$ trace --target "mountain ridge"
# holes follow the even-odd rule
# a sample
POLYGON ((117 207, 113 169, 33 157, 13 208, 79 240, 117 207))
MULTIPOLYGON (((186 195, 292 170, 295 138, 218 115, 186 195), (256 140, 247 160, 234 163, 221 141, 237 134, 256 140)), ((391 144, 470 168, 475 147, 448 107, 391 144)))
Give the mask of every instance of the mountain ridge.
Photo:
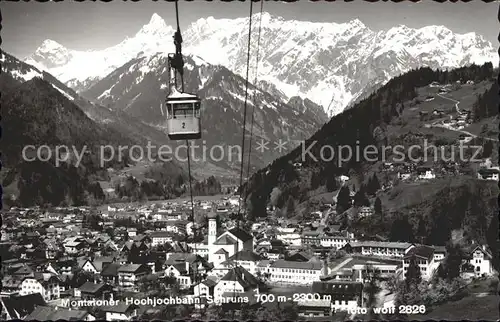
MULTIPOLYGON (((246 81, 242 76, 233 73, 222 65, 212 65, 195 56, 186 56, 184 80, 186 92, 196 93, 202 100, 201 117, 203 144, 211 149, 216 146, 239 146, 241 142, 241 130, 246 81)), ((160 53, 150 56, 141 56, 130 61, 117 69, 81 94, 89 99, 109 108, 129 114, 156 128, 166 130, 165 117, 159 108, 167 94, 168 74, 166 68, 168 55, 160 53)), ((310 101, 298 97, 285 101, 249 83, 247 102, 248 107, 246 135, 248 140, 252 110, 254 110, 254 140, 263 139, 271 141, 285 140, 298 141, 310 135, 328 119, 322 108, 310 101), (301 122, 296 124, 298 118, 301 122), (256 104, 254 109, 254 99, 256 104)), ((270 151, 264 155, 256 154, 252 164, 256 167, 264 166, 282 154, 270 151)), ((222 167, 231 169, 239 166, 239 161, 214 162, 222 167)))
MULTIPOLYGON (((474 63, 480 64, 490 61, 497 66, 496 52, 491 43, 475 33, 457 34, 442 26, 430 26, 414 29, 402 25, 381 31, 372 31, 358 19, 345 23, 325 23, 288 20, 265 12, 262 16, 262 27, 259 81, 272 84, 289 98, 296 96, 309 99, 323 107, 329 116, 336 115, 377 84, 384 83, 393 77, 415 68, 424 67, 447 69, 474 63)), ((114 69, 137 56, 153 55, 157 52, 173 52, 172 30, 159 15, 154 14, 148 24, 144 25, 136 35, 102 51, 94 51, 86 54, 96 65, 85 71, 69 68, 84 60, 82 52, 71 51, 75 57, 71 62, 55 68, 53 75, 79 91, 87 89, 114 69), (126 56, 115 57, 116 53, 123 51, 126 56), (106 59, 114 63, 105 65, 106 59)), ((210 63, 223 65, 239 75, 244 75, 246 68, 246 43, 248 35, 248 18, 220 19, 210 17, 197 19, 183 33, 185 53, 196 54, 210 63)), ((256 52, 256 36, 260 14, 254 14, 255 22, 252 37, 252 53, 256 52)), ((58 57, 58 53, 46 53, 47 56, 58 57)), ((255 79, 252 71, 249 79, 255 79)), ((35 56, 27 59, 34 60, 35 56)))

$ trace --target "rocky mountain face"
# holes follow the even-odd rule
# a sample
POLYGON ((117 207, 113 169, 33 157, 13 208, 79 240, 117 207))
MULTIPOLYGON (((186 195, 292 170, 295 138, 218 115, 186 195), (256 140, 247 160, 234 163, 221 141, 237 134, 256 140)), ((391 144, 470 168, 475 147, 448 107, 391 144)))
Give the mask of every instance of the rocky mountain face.
MULTIPOLYGON (((98 153, 101 145, 124 146, 131 146, 135 144, 146 144, 149 140, 156 144, 168 143, 165 133, 146 124, 125 113, 108 109, 85 99, 51 75, 19 60, 4 52, 0 52, 2 67, 0 86, 2 93, 3 140, 1 140, 2 151, 5 155, 4 166, 9 167, 16 167, 22 160, 21 152, 24 146, 29 145, 39 146, 46 145, 54 149, 56 145, 65 145, 71 150, 74 145, 80 153, 84 146, 93 157, 92 166, 96 171, 104 171, 107 169, 99 169, 98 153)), ((182 169, 173 161, 168 167, 176 174, 182 173, 182 169)), ((125 166, 126 160, 122 159, 125 166)))
MULTIPOLYGON (((209 151, 217 146, 223 146, 226 152, 233 146, 241 146, 241 142, 245 93, 245 79, 233 73, 225 67, 212 65, 197 56, 186 56, 185 61, 185 91, 198 94, 203 101, 201 116, 203 131, 202 142, 195 142, 206 147, 209 151)), ((122 111, 159 129, 166 130, 165 118, 160 107, 168 93, 167 55, 162 53, 135 58, 117 69, 81 94, 89 99, 117 111, 122 111)), ((318 128, 327 121, 327 116, 321 107, 308 100, 296 96, 287 102, 249 83, 247 99, 247 120, 246 133, 248 138, 251 130, 252 111, 254 116, 252 160, 252 165, 258 168, 268 163, 286 151, 273 150, 274 146, 270 143, 269 150, 264 153, 256 153, 255 143, 261 140, 276 142, 280 140, 289 142, 288 148, 296 147, 298 141, 310 136, 318 128)), ((235 155, 220 161, 210 159, 198 162, 200 167, 208 162, 227 169, 237 169, 240 165, 239 156, 235 155)))
MULTIPOLYGON (((473 33, 457 34, 442 26, 429 26, 415 30, 402 25, 383 31, 373 31, 357 19, 344 23, 318 23, 290 20, 264 13, 254 15, 252 27, 252 66, 255 66, 259 20, 262 19, 262 24, 259 54, 259 88, 276 96, 281 95, 287 100, 295 96, 306 98, 323 107, 325 112, 330 116, 338 114, 355 101, 383 85, 390 79, 407 71, 421 67, 448 69, 475 63, 480 64, 490 61, 497 67, 498 60, 495 48, 480 35, 473 33)), ((172 37, 174 30, 155 13, 149 22, 135 36, 126 39, 119 44, 104 50, 83 52, 68 49, 53 41, 46 40, 27 61, 51 73, 77 91, 84 91, 116 69, 132 59, 158 52, 173 52, 172 37)), ((209 17, 195 22, 183 32, 185 53, 198 56, 213 65, 221 65, 242 76, 246 75, 246 46, 248 34, 249 18, 227 19, 216 19, 209 17)), ((249 79, 254 80, 253 67, 249 79)))

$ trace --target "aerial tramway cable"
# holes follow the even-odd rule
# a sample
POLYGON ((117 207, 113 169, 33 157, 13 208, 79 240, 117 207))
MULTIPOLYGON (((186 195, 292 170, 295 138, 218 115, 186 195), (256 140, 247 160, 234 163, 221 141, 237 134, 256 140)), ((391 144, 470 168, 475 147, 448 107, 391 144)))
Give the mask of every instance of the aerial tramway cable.
MULTIPOLYGON (((257 83, 258 75, 259 55, 260 45, 261 34, 262 14, 264 1, 261 1, 260 11, 260 15, 258 33, 257 49, 256 56, 256 61, 255 72, 254 85, 255 87, 253 95, 253 100, 251 124, 249 144, 248 158, 247 171, 246 185, 248 186, 248 181, 250 177, 250 171, 252 142, 253 134, 254 121, 254 117, 255 107, 257 103, 256 96, 257 83)), ((245 211, 246 214, 246 208, 245 211)))
MULTIPOLYGON (((241 212, 241 207, 243 191, 242 190, 243 183, 243 179, 245 144, 246 117, 247 111, 248 90, 249 80, 250 55, 251 43, 252 23, 253 5, 253 1, 250 1, 249 26, 248 38, 247 49, 247 63, 245 85, 245 96, 244 103, 243 120, 242 143, 242 157, 240 171, 240 185, 238 209, 237 225, 237 229, 240 230, 241 212)), ((239 253, 239 249, 236 249, 234 271, 234 284, 233 297, 236 292, 236 288, 237 274, 236 270, 239 253)), ((233 320, 235 311, 233 309, 233 320)))
POLYGON ((243 192, 242 190, 243 184, 244 155, 245 151, 245 139, 246 123, 247 105, 248 95, 249 75, 251 39, 252 18, 253 8, 253 1, 250 1, 250 5, 249 28, 247 49, 247 63, 245 85, 245 95, 244 104, 243 121, 242 144, 242 157, 240 171, 240 183, 239 185, 240 189, 240 193, 238 209, 238 229, 239 225, 241 213, 241 204, 243 192))
MULTIPOLYGON (((175 1, 175 9, 177 26, 177 30, 174 35, 174 43, 176 47, 176 52, 174 58, 175 65, 174 67, 180 75, 181 79, 181 90, 184 94, 184 88, 183 67, 184 63, 182 57, 182 35, 181 37, 179 18, 178 1, 175 1)), ((188 168, 189 183, 191 214, 193 237, 194 251, 197 255, 197 247, 196 245, 197 231, 194 210, 194 206, 192 185, 191 166, 190 147, 190 143, 188 139, 186 139, 187 156, 188 168)), ((194 262, 195 268, 193 271, 193 281, 195 281, 198 267, 197 267, 196 261, 194 262)), ((175 84, 177 88, 177 74, 175 74, 175 84)))

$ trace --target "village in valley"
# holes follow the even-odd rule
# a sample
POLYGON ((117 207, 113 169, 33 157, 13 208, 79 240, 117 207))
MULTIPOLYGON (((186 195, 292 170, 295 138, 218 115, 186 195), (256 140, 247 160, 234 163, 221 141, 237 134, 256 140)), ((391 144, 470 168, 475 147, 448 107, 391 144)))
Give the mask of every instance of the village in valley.
POLYGON ((2 4, 9 26, 0 55, 2 122, 0 258, 0 320, 43 321, 239 320, 244 321, 359 321, 498 320, 500 291, 499 224, 499 171, 498 60, 489 21, 483 17, 492 7, 471 10, 466 5, 445 9, 474 23, 463 25, 427 0, 425 4, 377 8, 351 7, 351 11, 325 5, 311 10, 303 0, 282 9, 275 0, 226 3, 206 1, 174 1, 166 6, 105 6, 82 13, 62 3, 59 11, 2 4))
MULTIPOLYGON (((217 197, 197 197, 194 203, 196 221, 190 221, 191 203, 186 200, 175 200, 133 205, 116 205, 43 209, 39 208, 12 208, 3 212, 2 241, 2 319, 50 320, 75 319, 90 321, 97 319, 118 320, 189 318, 211 318, 216 319, 251 316, 260 318, 298 319, 341 320, 364 316, 366 307, 387 308, 396 307, 396 285, 407 278, 431 282, 448 258, 448 247, 406 242, 391 242, 381 236, 367 236, 346 228, 337 221, 336 204, 339 192, 330 200, 321 202, 301 220, 276 216, 277 208, 270 203, 267 215, 250 222, 238 222, 239 196, 233 193, 217 197)), ((495 284, 492 254, 487 245, 472 242, 467 244, 457 267, 458 278, 471 285, 495 284)), ((385 164, 385 171, 405 180, 436 181, 433 169, 424 170, 395 164, 385 164)), ((377 215, 379 208, 365 205, 347 215, 366 219, 377 215)), ((342 176, 337 179, 342 187, 349 185, 350 177, 342 176)), ((356 193, 350 192, 349 202, 356 203, 356 193)), ((487 292, 475 292, 473 296, 489 296, 487 292)), ((387 187, 378 187, 378 191, 391 190, 387 187)), ((481 177, 475 180, 499 180, 481 177)), ((426 314, 424 305, 419 314, 426 314)))
MULTIPOLYGON (((487 155, 483 151, 481 160, 471 162, 451 161, 430 163, 386 160, 373 166, 368 181, 362 184, 350 173, 327 178, 325 190, 300 205, 292 196, 284 197, 278 186, 273 189, 267 201, 266 212, 254 218, 242 217, 247 208, 235 187, 223 189, 224 193, 213 196, 196 196, 192 204, 189 198, 105 204, 99 206, 10 208, 3 210, 0 247, 2 260, 1 318, 32 320, 109 320, 172 319, 177 318, 293 320, 342 320, 360 318, 395 318, 426 319, 440 316, 426 315, 453 302, 468 301, 464 308, 481 301, 493 303, 498 284, 497 272, 494 268, 494 255, 486 239, 476 240, 461 231, 452 231, 451 243, 425 244, 422 232, 411 241, 401 241, 413 233, 410 223, 394 220, 390 233, 370 233, 370 229, 380 224, 390 204, 403 202, 401 195, 412 194, 412 198, 425 200, 425 191, 450 185, 452 181, 463 177, 494 194, 499 172, 491 150, 487 155), (401 303, 412 303, 418 309, 414 312, 403 312, 401 303)), ((420 96, 429 98, 408 107, 408 121, 420 114, 420 122, 427 122, 425 128, 442 127, 449 131, 462 131, 460 141, 470 141, 473 134, 468 135, 468 113, 462 114, 455 101, 450 112, 422 113, 427 103, 448 92, 447 87, 432 82, 420 96)), ((440 221, 432 227, 421 217, 417 232, 442 229, 440 221)), ((303 170, 300 161, 290 167, 299 173, 303 170)), ((470 209, 469 214, 481 213, 483 209, 470 209)), ((318 186, 313 175, 310 186, 318 186)), ((488 229, 495 228, 492 219, 488 229)), ((474 229, 476 223, 467 222, 474 229)))

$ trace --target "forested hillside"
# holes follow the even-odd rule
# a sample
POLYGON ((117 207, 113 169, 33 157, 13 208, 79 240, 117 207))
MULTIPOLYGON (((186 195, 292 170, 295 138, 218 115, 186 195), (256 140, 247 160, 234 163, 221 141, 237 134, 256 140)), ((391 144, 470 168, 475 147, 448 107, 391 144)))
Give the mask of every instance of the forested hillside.
MULTIPOLYGON (((418 111, 425 106, 418 97, 420 89, 434 82, 453 85, 458 81, 471 81, 478 85, 471 85, 462 91, 480 91, 483 87, 489 90, 478 96, 473 108, 473 117, 476 122, 484 118, 493 116, 498 107, 498 88, 495 77, 496 73, 490 63, 482 66, 473 66, 447 71, 434 71, 428 68, 421 68, 397 77, 354 107, 333 118, 306 142, 304 147, 313 146, 309 151, 317 160, 305 154, 306 158, 302 159, 305 148, 300 147, 255 174, 243 188, 247 203, 249 219, 264 214, 271 199, 273 189, 278 188, 283 209, 296 209, 299 204, 308 203, 315 190, 334 192, 339 189, 338 177, 342 175, 357 179, 354 213, 357 206, 372 205, 378 199, 378 215, 366 220, 352 220, 348 223, 358 231, 373 236, 377 234, 392 240, 422 241, 431 244, 443 245, 455 232, 469 234, 470 238, 482 241, 488 239, 486 232, 494 225, 493 218, 498 212, 497 196, 499 187, 493 182, 476 182, 475 173, 465 174, 472 165, 459 162, 456 167, 463 176, 450 175, 447 179, 437 179, 431 183, 424 182, 408 184, 388 182, 384 174, 379 173, 384 167, 379 157, 372 161, 352 158, 339 164, 339 155, 331 156, 328 152, 319 150, 324 146, 350 146, 354 150, 357 146, 361 151, 370 144, 378 147, 399 143, 407 147, 412 144, 421 144, 423 139, 429 139, 436 145, 457 145, 460 132, 425 126, 423 119, 418 119, 418 111), (373 175, 380 177, 379 191, 369 188, 373 175), (409 119, 402 116, 417 112, 417 118, 409 119)), ((497 143, 476 138, 471 141, 470 145, 495 145, 498 150, 497 143)), ((350 196, 346 186, 339 196, 350 196)), ((407 152, 402 160, 412 162, 407 152)), ((346 204, 342 212, 350 208, 351 204, 346 204)), ((492 160, 494 164, 498 164, 498 160, 492 160)), ((295 215, 302 215, 295 210, 295 215)), ((441 106, 436 103, 436 109, 441 106)))

